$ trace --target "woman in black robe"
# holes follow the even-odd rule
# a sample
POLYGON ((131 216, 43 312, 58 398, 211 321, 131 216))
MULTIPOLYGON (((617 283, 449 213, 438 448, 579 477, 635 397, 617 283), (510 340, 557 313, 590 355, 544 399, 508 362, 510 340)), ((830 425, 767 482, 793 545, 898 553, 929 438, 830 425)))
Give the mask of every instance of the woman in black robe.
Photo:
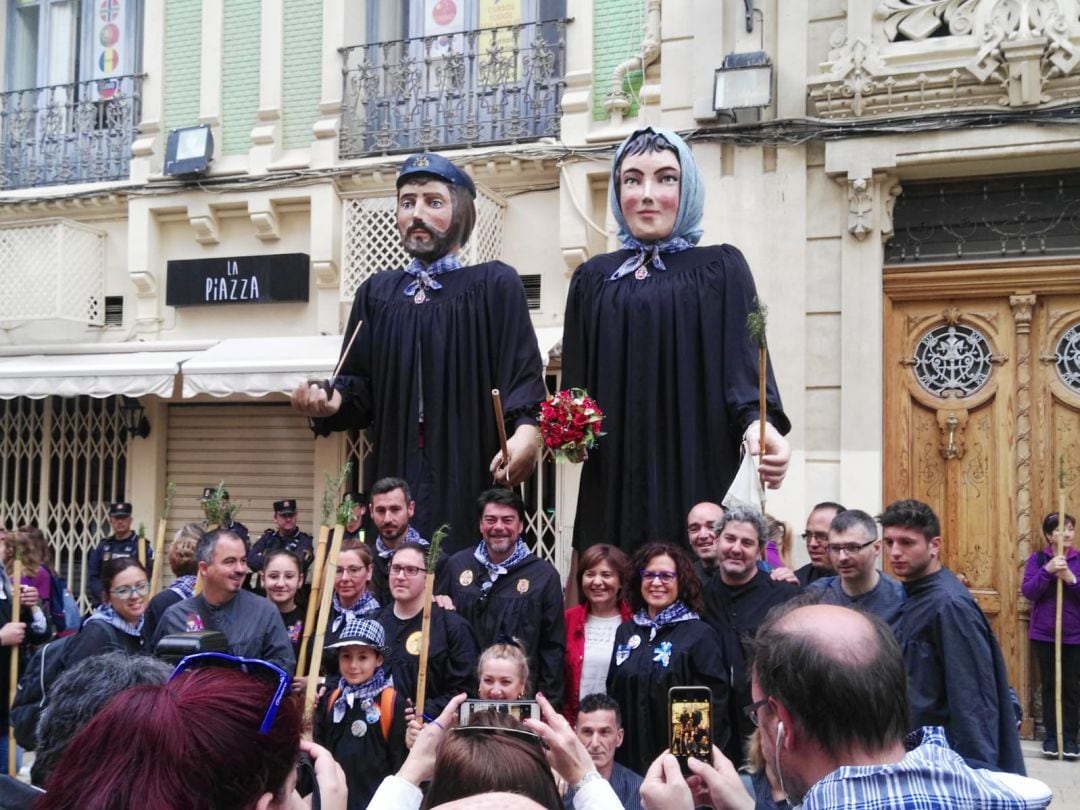
MULTIPOLYGON (((604 411, 604 436, 583 467, 574 527, 574 547, 579 550, 597 543, 611 543, 630 553, 647 541, 660 539, 685 545, 685 515, 696 502, 722 500, 740 463, 740 442, 745 438, 751 453, 758 454, 758 348, 748 335, 746 321, 756 299, 755 283, 740 251, 731 245, 698 247, 704 195, 703 184, 688 146, 673 132, 648 127, 631 135, 617 150, 611 173, 610 201, 624 249, 593 258, 577 269, 571 281, 565 316, 562 388, 585 388, 604 411)), ((770 368, 768 373, 766 453, 759 467, 771 487, 780 485, 791 450, 782 435, 790 429, 770 368)))
POLYGON ((616 632, 615 645, 607 682, 607 693, 619 703, 625 734, 624 742, 616 751, 616 761, 642 775, 653 761, 671 743, 672 735, 668 720, 668 690, 674 686, 705 686, 712 691, 712 741, 722 749, 728 738, 728 671, 720 640, 713 629, 700 619, 701 601, 700 585, 687 554, 674 545, 654 543, 644 546, 633 559, 628 598, 635 615, 616 632))

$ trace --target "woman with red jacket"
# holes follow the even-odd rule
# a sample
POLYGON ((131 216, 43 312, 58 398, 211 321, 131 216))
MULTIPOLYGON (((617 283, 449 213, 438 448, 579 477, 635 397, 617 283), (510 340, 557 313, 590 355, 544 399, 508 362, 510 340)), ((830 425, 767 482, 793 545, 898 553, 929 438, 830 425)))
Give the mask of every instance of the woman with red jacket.
POLYGON ((572 725, 576 723, 579 701, 582 696, 594 693, 606 693, 606 680, 611 660, 616 629, 631 617, 631 611, 623 593, 630 571, 629 559, 619 548, 606 544, 598 544, 588 548, 581 556, 579 582, 580 604, 565 611, 566 641, 565 678, 563 714, 572 725))

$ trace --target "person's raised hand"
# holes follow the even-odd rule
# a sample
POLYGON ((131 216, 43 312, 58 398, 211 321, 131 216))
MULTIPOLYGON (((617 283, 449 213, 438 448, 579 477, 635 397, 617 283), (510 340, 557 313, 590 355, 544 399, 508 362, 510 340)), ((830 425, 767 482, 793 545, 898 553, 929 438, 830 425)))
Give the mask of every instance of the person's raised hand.
POLYGON ((758 473, 770 488, 778 488, 783 480, 787 470, 791 455, 790 444, 771 423, 766 422, 765 443, 765 452, 761 455, 760 446, 760 423, 755 419, 744 432, 743 438, 747 443, 748 451, 751 455, 758 456, 758 473))
POLYGON ((324 387, 317 383, 302 383, 293 390, 290 400, 293 409, 305 416, 312 417, 329 417, 337 413, 342 403, 342 397, 340 391, 334 389, 329 396, 324 387))
POLYGON ((731 761, 727 759, 719 749, 712 746, 712 765, 692 757, 688 759, 688 765, 691 775, 687 781, 695 797, 696 806, 708 806, 716 810, 753 810, 756 801, 748 792, 731 761))
POLYGON ((695 810, 694 798, 686 779, 682 776, 678 760, 666 749, 650 766, 644 777, 640 791, 642 806, 647 810, 695 810))
POLYGON ((775 581, 788 582, 798 585, 799 581, 797 577, 789 567, 781 566, 773 569, 770 573, 770 578, 775 581))
POLYGON ((539 736, 547 746, 545 753, 552 768, 571 786, 576 785, 588 773, 597 769, 591 757, 569 722, 554 708, 544 695, 538 693, 535 697, 541 709, 542 720, 530 718, 523 720, 524 727, 539 736))
MULTIPOLYGON (((311 758, 314 777, 319 791, 321 810, 346 810, 348 801, 347 781, 343 770, 328 749, 311 741, 301 740, 299 750, 311 758)), ((310 810, 314 792, 304 799, 295 790, 285 806, 289 810, 310 810)))
POLYGON ((461 693, 450 700, 440 715, 433 721, 424 725, 418 734, 407 758, 398 773, 398 777, 418 786, 423 782, 431 779, 434 772, 435 758, 437 749, 448 729, 455 724, 459 707, 467 698, 466 693, 461 693))

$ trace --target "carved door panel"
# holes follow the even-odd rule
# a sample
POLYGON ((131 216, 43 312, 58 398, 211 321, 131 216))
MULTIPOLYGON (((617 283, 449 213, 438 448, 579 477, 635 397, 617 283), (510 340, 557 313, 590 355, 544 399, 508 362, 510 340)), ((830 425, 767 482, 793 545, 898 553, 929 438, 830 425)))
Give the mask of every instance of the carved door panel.
POLYGON ((1014 452, 1016 426, 1015 327, 1008 297, 886 302, 885 338, 884 503, 901 498, 915 498, 931 504, 942 522, 942 562, 965 581, 993 626, 1008 659, 1017 660, 1019 653, 1015 616, 1017 587, 1015 557, 1016 462, 1014 452))

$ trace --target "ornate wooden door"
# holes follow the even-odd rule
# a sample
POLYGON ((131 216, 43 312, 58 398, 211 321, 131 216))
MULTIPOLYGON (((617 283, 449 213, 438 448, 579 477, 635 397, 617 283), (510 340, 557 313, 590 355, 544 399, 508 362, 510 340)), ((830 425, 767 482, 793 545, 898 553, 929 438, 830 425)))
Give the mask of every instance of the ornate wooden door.
POLYGON ((1080 505, 1080 295, 1074 294, 1077 269, 1038 271, 998 267, 981 273, 974 268, 885 272, 884 503, 909 496, 928 502, 942 519, 942 562, 963 578, 993 626, 1008 664, 1011 681, 1023 698, 1027 716, 1025 731, 1031 733, 1031 676, 1026 636, 1028 607, 1018 592, 1028 554, 1042 546, 1041 517, 1057 506, 1057 457, 1064 456, 1070 512, 1080 505), (1020 286, 1035 281, 1035 290, 1020 286))

